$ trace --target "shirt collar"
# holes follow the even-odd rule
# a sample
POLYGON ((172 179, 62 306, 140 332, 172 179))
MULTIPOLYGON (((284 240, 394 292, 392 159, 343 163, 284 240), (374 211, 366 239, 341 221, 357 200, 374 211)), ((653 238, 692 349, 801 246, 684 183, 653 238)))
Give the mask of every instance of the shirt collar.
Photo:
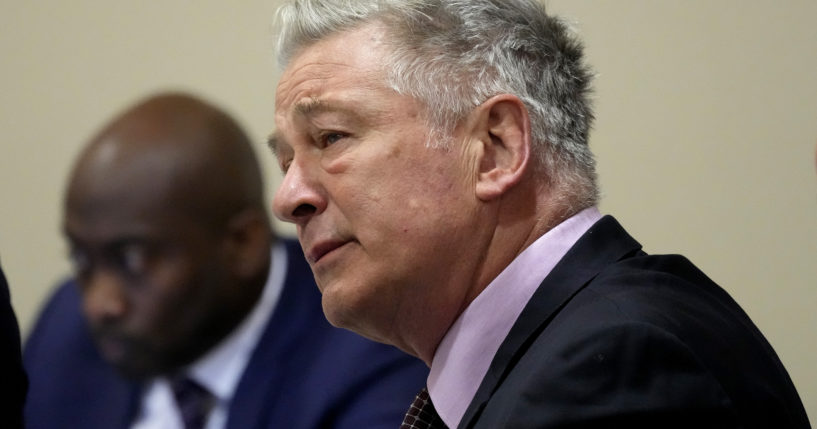
POLYGON ((434 355, 428 379, 428 389, 436 410, 448 427, 457 427, 486 373, 495 354, 521 312, 539 285, 573 245, 601 216, 596 207, 590 207, 567 219, 540 237, 514 259, 469 305, 454 322, 443 338, 434 355))

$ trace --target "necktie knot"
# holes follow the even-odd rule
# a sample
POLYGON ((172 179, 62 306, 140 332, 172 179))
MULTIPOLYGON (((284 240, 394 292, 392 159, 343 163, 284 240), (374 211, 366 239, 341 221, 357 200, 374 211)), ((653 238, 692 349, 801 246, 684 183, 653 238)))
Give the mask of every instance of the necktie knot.
POLYGON ((427 388, 423 388, 418 394, 411 405, 405 416, 400 429, 447 429, 447 427, 436 412, 432 402, 427 388))
POLYGON ((170 379, 170 385, 173 392, 180 415, 184 424, 185 429, 202 429, 211 410, 215 404, 215 398, 207 389, 192 379, 185 376, 179 376, 170 379))

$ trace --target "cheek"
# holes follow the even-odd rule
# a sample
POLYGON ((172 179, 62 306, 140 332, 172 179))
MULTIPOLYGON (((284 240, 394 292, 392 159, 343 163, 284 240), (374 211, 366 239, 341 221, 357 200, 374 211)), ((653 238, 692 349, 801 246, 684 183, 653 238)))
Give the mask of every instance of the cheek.
POLYGON ((460 211, 466 209, 467 192, 460 182, 447 171, 422 170, 413 172, 413 178, 407 177, 403 185, 390 197, 395 205, 393 212, 401 217, 403 225, 433 229, 439 231, 439 228, 450 227, 460 211))
MULTIPOLYGON (((456 221, 457 213, 468 210, 467 201, 469 197, 468 173, 456 152, 425 147, 420 141, 395 143, 396 136, 390 135, 382 138, 381 150, 369 152, 359 151, 346 157, 350 164, 345 172, 328 178, 326 185, 329 197, 340 212, 342 219, 353 227, 354 233, 364 244, 390 240, 411 239, 414 235, 424 236, 449 226, 456 221)), ((469 191, 473 198, 473 189, 469 191)))
POLYGON ((131 322, 132 328, 154 342, 164 337, 169 333, 174 331, 180 316, 184 311, 182 301, 174 294, 163 293, 161 288, 146 289, 132 295, 131 322))
POLYGON ((190 264, 182 261, 168 261, 157 266, 150 277, 150 282, 133 292, 133 315, 134 323, 138 323, 145 331, 150 331, 156 336, 162 338, 170 336, 184 325, 183 320, 189 312, 199 305, 197 301, 200 294, 200 282, 190 264))

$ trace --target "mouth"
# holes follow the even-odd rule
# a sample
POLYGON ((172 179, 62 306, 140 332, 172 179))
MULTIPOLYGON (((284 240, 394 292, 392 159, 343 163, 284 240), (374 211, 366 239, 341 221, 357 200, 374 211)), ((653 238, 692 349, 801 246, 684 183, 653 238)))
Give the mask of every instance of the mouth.
POLYGON ((125 340, 108 337, 97 339, 97 347, 105 359, 111 362, 118 362, 124 359, 127 354, 127 345, 125 340))
POLYGON ((115 332, 111 332, 111 330, 97 330, 94 334, 95 342, 100 353, 105 359, 111 362, 118 362, 122 360, 128 355, 131 343, 123 334, 115 332))
POLYGON ((310 264, 315 264, 332 252, 342 247, 350 242, 349 240, 345 241, 341 240, 326 240, 328 241, 323 241, 316 244, 311 247, 306 254, 306 258, 310 264))

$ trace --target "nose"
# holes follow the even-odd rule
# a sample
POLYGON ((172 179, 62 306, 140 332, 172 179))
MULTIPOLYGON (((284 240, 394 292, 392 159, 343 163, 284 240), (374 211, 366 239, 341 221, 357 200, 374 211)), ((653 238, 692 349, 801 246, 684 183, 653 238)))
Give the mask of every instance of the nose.
POLYGON ((326 199, 323 194, 323 188, 319 185, 314 173, 300 163, 293 160, 273 198, 273 211, 276 216, 283 221, 294 223, 301 226, 314 216, 324 211, 326 207, 326 199))
POLYGON ((97 269, 86 278, 82 280, 82 290, 83 310, 87 318, 94 324, 103 324, 112 322, 123 318, 127 311, 128 304, 125 294, 124 286, 115 274, 105 270, 97 269))

